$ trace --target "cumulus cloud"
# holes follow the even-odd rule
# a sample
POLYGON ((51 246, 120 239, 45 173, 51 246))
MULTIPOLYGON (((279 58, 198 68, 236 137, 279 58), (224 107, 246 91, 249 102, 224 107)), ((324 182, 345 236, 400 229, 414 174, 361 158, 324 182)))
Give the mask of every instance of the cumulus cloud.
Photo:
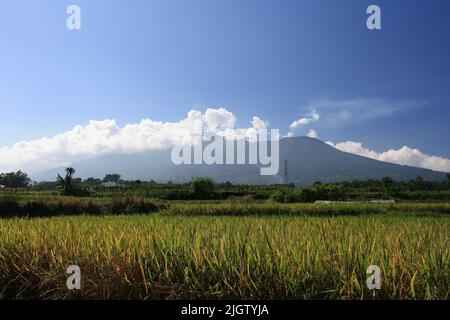
POLYGON ((236 123, 237 119, 232 113, 227 110, 223 108, 217 109, 207 109, 203 117, 205 123, 208 128, 214 131, 221 131, 229 129, 233 129, 236 123))
POLYGON ((122 127, 118 126, 115 120, 109 119, 98 121, 91 120, 87 125, 79 125, 68 131, 49 138, 44 138, 37 140, 19 142, 11 146, 0 148, 0 172, 14 171, 19 169, 31 172, 36 172, 57 167, 66 166, 74 162, 106 154, 121 153, 132 153, 149 150, 166 149, 174 146, 195 143, 202 131, 207 134, 217 134, 229 138, 241 138, 255 135, 261 130, 267 129, 268 123, 256 116, 252 118, 251 127, 245 128, 236 128, 236 117, 230 112, 223 108, 214 109, 209 107, 204 113, 197 110, 189 111, 186 118, 177 122, 165 122, 143 119, 138 123, 128 124, 122 127))
POLYGON ((289 137, 287 138, 294 137, 294 134, 292 132, 288 132, 287 135, 283 136, 285 137, 289 137))
POLYGON ((318 138, 318 135, 316 131, 312 129, 311 128, 307 134, 307 137, 314 138, 318 138))
POLYGON ((311 123, 319 120, 320 118, 320 117, 319 113, 314 110, 313 110, 305 117, 299 119, 293 122, 290 126, 291 129, 294 129, 301 126, 310 124, 311 123))
POLYGON ((450 159, 443 158, 443 157, 428 155, 416 149, 405 146, 397 150, 391 149, 384 152, 377 152, 364 147, 361 142, 347 141, 335 144, 332 142, 326 142, 330 145, 342 151, 351 153, 363 156, 382 161, 430 169, 438 171, 450 172, 450 159))
POLYGON ((256 116, 255 115, 252 119, 251 123, 253 128, 257 130, 265 130, 267 129, 269 125, 268 122, 265 121, 256 116))

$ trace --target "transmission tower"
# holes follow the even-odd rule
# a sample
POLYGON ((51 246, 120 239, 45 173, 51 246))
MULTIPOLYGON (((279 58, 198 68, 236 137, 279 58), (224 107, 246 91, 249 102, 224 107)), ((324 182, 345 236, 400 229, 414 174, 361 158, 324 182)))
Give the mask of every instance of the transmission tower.
POLYGON ((286 159, 284 162, 284 184, 286 184, 286 186, 289 182, 288 177, 288 162, 286 159))

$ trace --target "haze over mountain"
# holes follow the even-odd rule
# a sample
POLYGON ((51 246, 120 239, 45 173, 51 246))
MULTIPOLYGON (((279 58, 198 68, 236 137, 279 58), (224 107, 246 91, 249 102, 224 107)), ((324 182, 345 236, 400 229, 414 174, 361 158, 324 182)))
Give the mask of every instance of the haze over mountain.
MULTIPOLYGON (((288 182, 300 185, 309 185, 316 181, 327 182, 348 181, 356 179, 379 179, 388 175, 395 180, 408 180, 420 176, 428 180, 439 180, 445 178, 445 173, 436 171, 384 162, 340 151, 317 139, 305 137, 292 137, 280 139, 280 168, 278 174, 273 176, 260 176, 260 165, 184 165, 174 165, 171 160, 171 150, 164 150, 150 151, 132 154, 113 154, 79 162, 73 164, 77 171, 77 176, 83 178, 92 177, 101 178, 110 173, 120 173, 123 179, 138 180, 154 180, 158 182, 185 182, 196 176, 209 176, 217 182, 229 181, 238 184, 265 184, 284 183, 284 160, 288 161, 288 182)), ((62 172, 64 168, 52 169, 33 176, 35 180, 54 180, 58 172, 62 172)), ((247 156, 249 147, 247 143, 247 156)))

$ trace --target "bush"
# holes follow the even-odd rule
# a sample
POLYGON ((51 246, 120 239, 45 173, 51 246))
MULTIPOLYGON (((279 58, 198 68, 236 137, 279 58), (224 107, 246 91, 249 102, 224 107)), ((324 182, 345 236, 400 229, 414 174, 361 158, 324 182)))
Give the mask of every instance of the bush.
POLYGON ((110 209, 109 211, 113 214, 121 214, 142 213, 153 212, 158 211, 158 207, 152 202, 150 202, 141 198, 127 198, 123 199, 113 199, 111 203, 110 209))
POLYGON ((286 191, 282 190, 277 190, 272 196, 273 201, 280 203, 284 203, 285 201, 286 191))
POLYGON ((331 201, 343 200, 347 197, 344 191, 334 186, 316 185, 312 187, 298 189, 298 188, 286 190, 279 190, 275 192, 272 196, 273 201, 280 203, 310 202, 314 202, 318 200, 333 200, 331 201))
POLYGON ((67 215, 112 215, 123 214, 146 213, 155 212, 162 208, 156 204, 146 199, 140 198, 125 198, 113 199, 107 202, 95 202, 91 200, 87 201, 86 200, 69 198, 70 199, 54 200, 20 201, 19 199, 10 197, 0 197, 0 217, 43 217, 67 215))
POLYGON ((8 195, 1 195, 0 198, 0 217, 5 216, 7 216, 19 211, 20 209, 19 201, 17 197, 16 196, 7 194, 8 195))
POLYGON ((197 200, 205 200, 214 198, 214 183, 212 179, 208 178, 194 178, 191 183, 194 196, 197 200))

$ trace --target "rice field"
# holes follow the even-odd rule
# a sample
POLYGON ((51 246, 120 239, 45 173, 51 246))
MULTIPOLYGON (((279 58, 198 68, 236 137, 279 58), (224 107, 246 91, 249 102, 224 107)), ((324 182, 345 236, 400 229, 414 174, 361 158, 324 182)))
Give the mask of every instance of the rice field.
MULTIPOLYGON (((416 209, 419 215, 396 212, 370 212, 364 215, 279 215, 252 215, 233 204, 236 218, 226 205, 210 205, 210 211, 198 211, 204 204, 183 205, 178 204, 165 211, 148 215, 86 216, 72 216, 24 219, 20 218, 0 219, 0 298, 7 299, 23 298, 48 299, 448 299, 450 291, 450 216, 433 214, 433 207, 416 209), (81 268, 81 290, 70 291, 66 287, 66 268, 74 264, 81 268), (366 286, 366 270, 369 265, 378 265, 381 270, 381 290, 368 290, 366 286)), ((315 206, 317 210, 331 210, 326 207, 315 206)), ((281 205, 292 209, 296 205, 281 205)))
POLYGON ((169 213, 177 215, 192 216, 269 216, 276 215, 289 216, 293 215, 298 216, 330 216, 353 215, 381 214, 398 213, 406 215, 450 215, 450 203, 412 203, 380 204, 358 203, 344 204, 346 203, 332 204, 319 204, 305 203, 283 204, 271 202, 238 203, 228 202, 217 203, 199 202, 184 203, 177 203, 170 205, 169 213))

